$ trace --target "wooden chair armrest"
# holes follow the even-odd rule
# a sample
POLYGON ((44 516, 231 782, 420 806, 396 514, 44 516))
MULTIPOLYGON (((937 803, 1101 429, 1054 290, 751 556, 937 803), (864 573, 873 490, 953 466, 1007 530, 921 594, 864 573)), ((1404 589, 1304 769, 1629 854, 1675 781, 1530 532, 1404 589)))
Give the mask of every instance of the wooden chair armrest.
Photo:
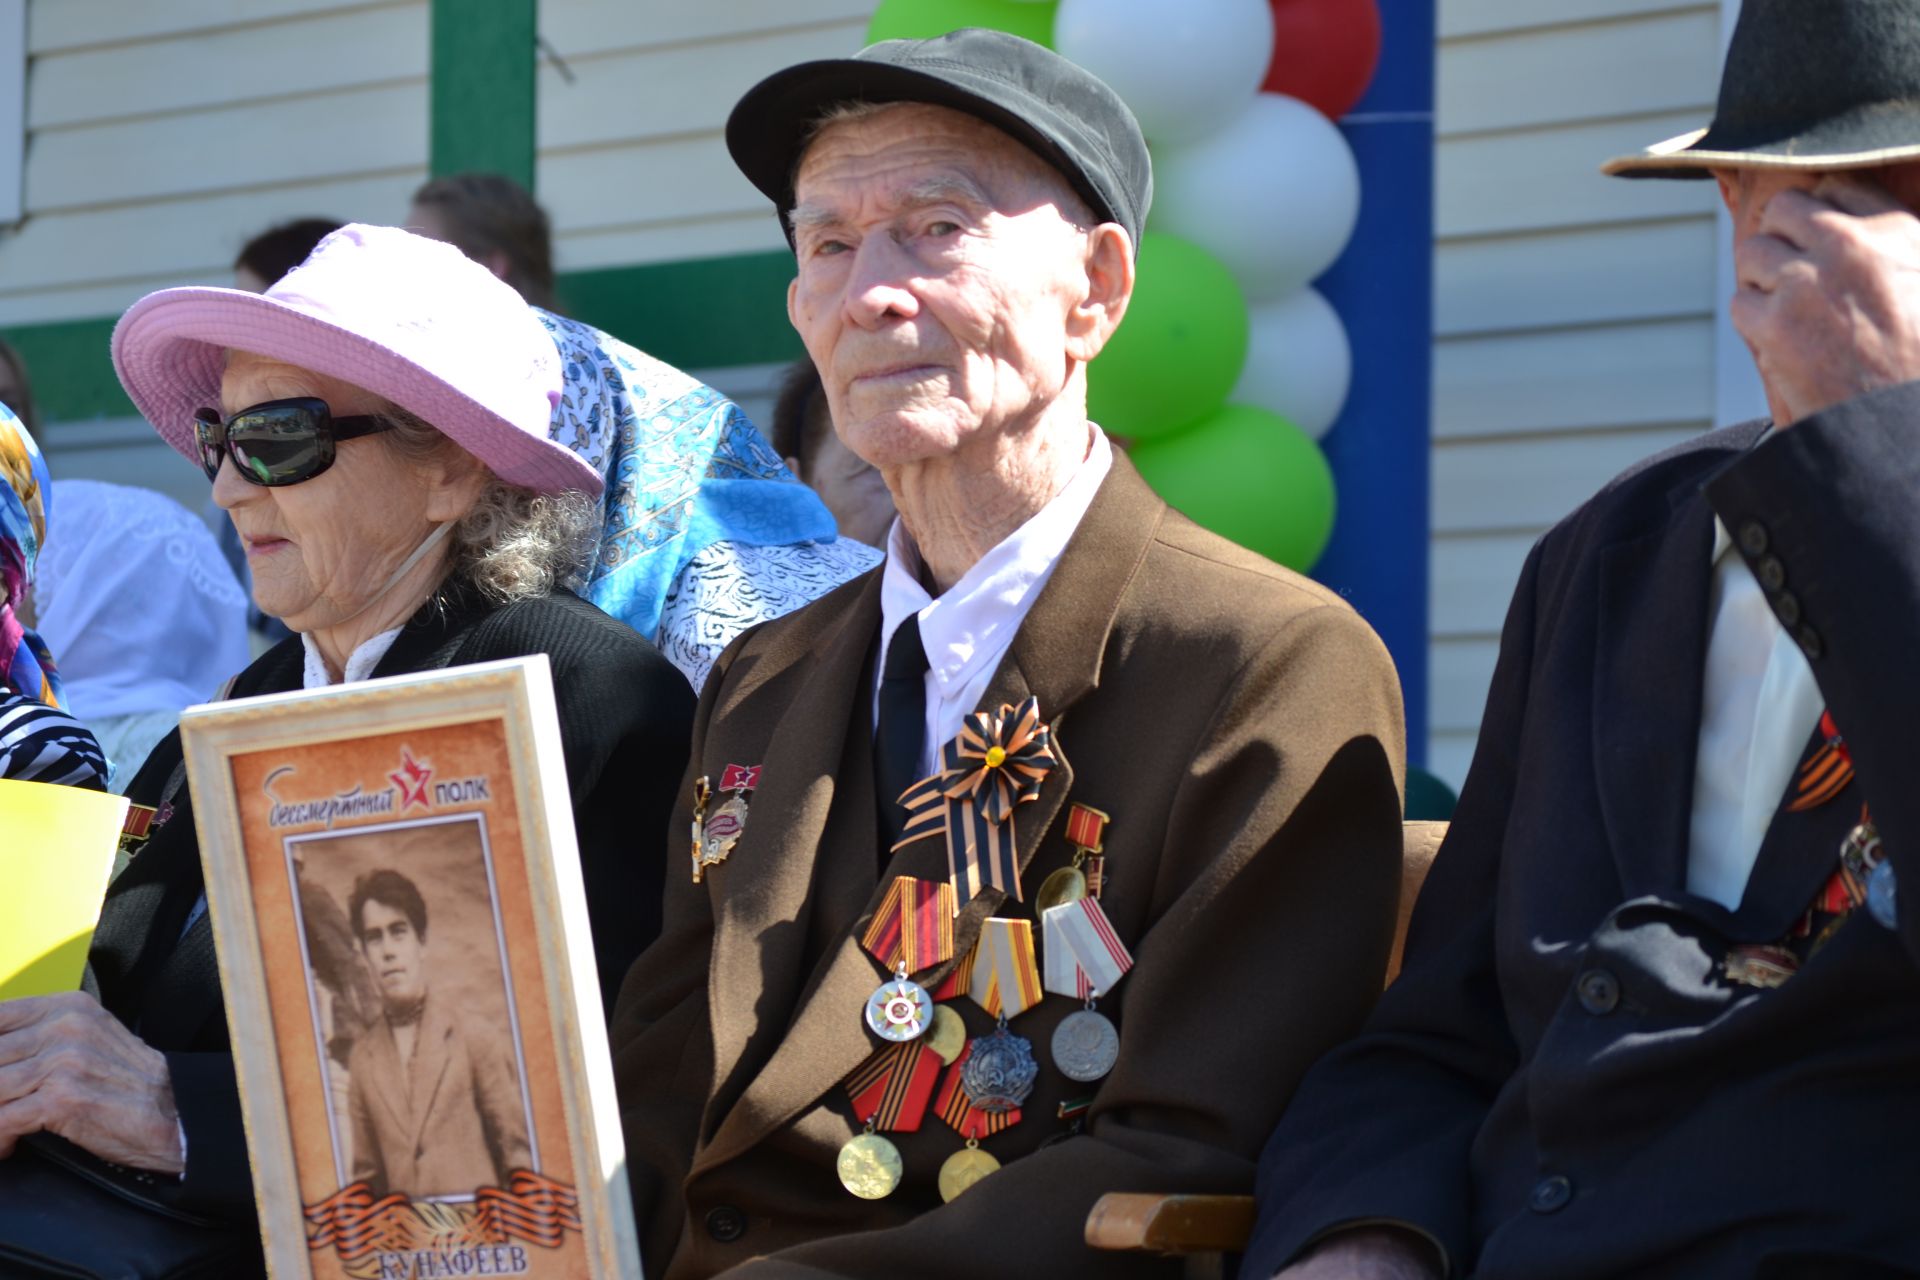
POLYGON ((1085 1224, 1085 1240, 1094 1249, 1113 1251, 1139 1251, 1175 1255, 1209 1252, 1235 1252, 1244 1248, 1255 1223, 1255 1201, 1252 1196, 1136 1193, 1106 1193, 1096 1202, 1085 1224))

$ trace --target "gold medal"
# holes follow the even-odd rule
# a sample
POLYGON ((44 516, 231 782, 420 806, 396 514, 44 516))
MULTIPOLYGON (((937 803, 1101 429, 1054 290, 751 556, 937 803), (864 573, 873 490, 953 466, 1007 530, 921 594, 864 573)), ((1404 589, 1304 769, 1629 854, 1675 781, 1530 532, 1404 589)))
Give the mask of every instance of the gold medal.
POLYGON ((856 1197, 871 1200, 885 1198, 897 1188, 903 1177, 903 1164, 899 1151, 891 1141, 875 1132, 870 1122, 865 1131, 851 1139, 840 1149, 837 1159, 837 1173, 844 1187, 856 1197))
POLYGON ((1086 897, 1088 889, 1087 880, 1078 865, 1057 868, 1045 878, 1038 891, 1035 902, 1036 913, 1042 913, 1051 908, 1060 906, 1086 897))
POLYGON ((951 1065, 965 1046, 967 1038, 965 1026, 959 1014, 946 1005, 936 1005, 933 1020, 927 1035, 928 1046, 938 1055, 944 1065, 951 1065))
POLYGON ((944 1202, 950 1202, 983 1178, 1001 1168, 1001 1163, 990 1154, 979 1148, 977 1139, 969 1139, 965 1148, 955 1153, 944 1162, 938 1174, 938 1188, 944 1202))

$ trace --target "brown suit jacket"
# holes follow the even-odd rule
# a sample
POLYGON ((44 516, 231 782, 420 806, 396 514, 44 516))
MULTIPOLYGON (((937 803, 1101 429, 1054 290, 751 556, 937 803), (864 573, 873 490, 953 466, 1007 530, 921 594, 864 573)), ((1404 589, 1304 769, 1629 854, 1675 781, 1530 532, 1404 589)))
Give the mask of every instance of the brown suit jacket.
POLYGON ((477 1047, 453 1019, 445 1000, 427 997, 411 1057, 402 1063, 391 1027, 384 1018, 358 1038, 350 1055, 349 1106, 352 1125, 354 1179, 368 1181, 376 1195, 397 1191, 414 1198, 470 1194, 482 1185, 503 1186, 511 1171, 532 1167, 523 1093, 507 1046, 484 1039, 477 1047))
MULTIPOLYGON (((982 1144, 1007 1166, 944 1206, 935 1175, 963 1141, 931 1111, 919 1132, 892 1134, 906 1165, 905 1183, 887 1200, 860 1201, 839 1186, 834 1160, 857 1126, 840 1081, 876 1048, 861 1011, 883 974, 857 941, 892 876, 945 877, 944 842, 924 838, 883 859, 877 830, 872 757, 872 663, 880 617, 878 570, 738 640, 715 668, 697 714, 691 770, 675 815, 676 833, 689 830, 693 775, 718 779, 727 764, 765 765, 742 835, 729 859, 693 885, 686 857, 670 870, 663 934, 628 974, 611 1028, 629 1160, 649 1275, 701 1277, 768 1254, 748 1274, 954 1277, 1163 1273, 1161 1262, 1091 1254, 1081 1236, 1088 1207, 1113 1190, 1245 1191, 1263 1141, 1306 1067, 1357 1028, 1378 994, 1396 919, 1404 742, 1398 684, 1389 657, 1368 627, 1329 591, 1197 527, 1162 504, 1123 457, 1114 467, 1024 622, 981 704, 990 709, 1036 695, 1060 761, 1015 819, 1025 892, 1072 856, 1062 834, 1069 797, 1110 813, 1103 905, 1137 964, 1101 1006, 1122 1032, 1119 1064, 1097 1085, 1074 1085, 1051 1066, 1050 1034, 1077 1002, 1053 995, 1012 1022, 1043 1066, 1022 1123, 982 1144), (1036 1150, 1063 1129, 1060 1101, 1093 1093, 1085 1134, 1036 1150)), ((964 996, 954 1003, 975 1036, 993 1023, 964 996)), ((997 914, 1032 918, 1031 902, 1005 901, 997 914)))

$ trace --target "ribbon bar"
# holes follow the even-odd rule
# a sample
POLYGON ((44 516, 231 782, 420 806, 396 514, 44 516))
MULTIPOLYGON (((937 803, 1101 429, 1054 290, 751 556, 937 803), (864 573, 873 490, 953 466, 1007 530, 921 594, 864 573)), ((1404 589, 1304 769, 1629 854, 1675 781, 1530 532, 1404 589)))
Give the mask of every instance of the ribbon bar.
POLYGON ((878 1051, 845 1080, 845 1088, 852 1103, 856 1119, 864 1124, 870 1120, 879 1131, 918 1131, 932 1099, 942 1060, 924 1038, 888 1046, 878 1051))
POLYGON ((954 950, 954 930, 953 887, 948 883, 901 876, 894 879, 861 940, 863 948, 891 973, 903 964, 908 973, 918 973, 950 958, 954 950))
POLYGON ((1096 898, 1087 897, 1046 910, 1042 916, 1043 941, 1046 957, 1045 990, 1085 1000, 1109 993, 1134 963, 1129 951, 1119 938, 1096 898))
POLYGON ((971 968, 968 990, 970 997, 991 1015, 1011 1019, 1039 1002, 1043 995, 1034 949, 1031 921, 993 917, 984 921, 971 968))

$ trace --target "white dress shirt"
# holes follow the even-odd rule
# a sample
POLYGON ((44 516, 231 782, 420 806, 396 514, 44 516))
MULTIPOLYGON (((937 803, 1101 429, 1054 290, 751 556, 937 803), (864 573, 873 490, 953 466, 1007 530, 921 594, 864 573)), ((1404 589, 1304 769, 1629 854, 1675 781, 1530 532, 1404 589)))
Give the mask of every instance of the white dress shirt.
POLYGON ((937 599, 920 582, 921 557, 903 522, 896 518, 890 530, 881 587, 882 651, 875 670, 874 715, 878 722, 878 682, 894 633, 907 617, 917 613, 929 667, 926 678, 926 735, 919 771, 923 777, 934 770, 940 748, 958 734, 965 716, 974 711, 1019 628, 1112 466, 1112 449, 1102 430, 1093 426, 1087 456, 1066 485, 1039 512, 993 548, 937 599))
POLYGON ((1687 889, 1732 909, 1738 909, 1764 838, 1825 705, 1805 656, 1777 619, 1743 557, 1732 553, 1728 530, 1716 518, 1708 646, 1690 825, 1687 889))

